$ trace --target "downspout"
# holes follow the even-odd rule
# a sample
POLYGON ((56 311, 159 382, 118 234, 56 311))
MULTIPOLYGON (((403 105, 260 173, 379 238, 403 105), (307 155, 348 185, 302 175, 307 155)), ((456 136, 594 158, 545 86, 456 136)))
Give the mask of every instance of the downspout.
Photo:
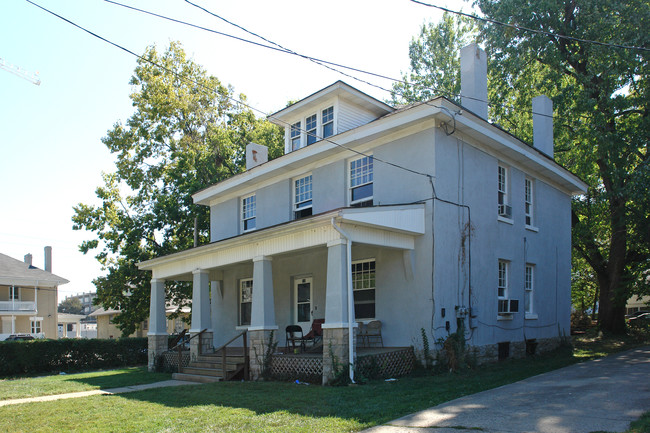
POLYGON ((354 333, 354 328, 353 324, 354 320, 354 303, 352 285, 351 254, 351 240, 348 234, 342 230, 343 229, 336 225, 335 218, 331 218, 332 227, 346 240, 347 249, 346 254, 347 280, 348 308, 348 327, 349 337, 348 341, 349 347, 349 376, 352 384, 354 382, 354 333))

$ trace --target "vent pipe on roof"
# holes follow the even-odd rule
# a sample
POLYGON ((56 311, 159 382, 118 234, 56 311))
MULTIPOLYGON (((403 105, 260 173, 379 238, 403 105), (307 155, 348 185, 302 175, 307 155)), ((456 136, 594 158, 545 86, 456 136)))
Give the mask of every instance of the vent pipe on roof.
POLYGON ((488 115, 487 66, 487 57, 485 51, 480 48, 475 42, 461 49, 460 53, 461 75, 461 105, 480 117, 487 120, 488 115))
POLYGON ((553 126, 553 104, 550 98, 545 95, 540 95, 532 99, 533 135, 533 146, 553 159, 554 157, 553 126))
POLYGON ((251 142, 246 147, 246 169, 248 170, 252 168, 267 162, 268 160, 268 147, 251 142))
POLYGON ((29 253, 24 256, 24 263, 28 264, 31 268, 32 264, 32 258, 33 258, 31 253, 29 253))
POLYGON ((52 272, 52 247, 47 245, 44 249, 45 265, 44 263, 45 269, 45 271, 50 272, 52 272))

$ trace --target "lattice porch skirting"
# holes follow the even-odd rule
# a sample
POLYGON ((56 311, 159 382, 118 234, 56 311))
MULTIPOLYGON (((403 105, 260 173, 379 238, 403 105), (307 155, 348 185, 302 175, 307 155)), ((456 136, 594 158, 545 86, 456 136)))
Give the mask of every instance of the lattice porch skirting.
MULTIPOLYGON (((167 351, 162 354, 163 369, 167 370, 171 370, 178 371, 178 351, 167 351)), ((190 361, 190 351, 186 350, 181 352, 181 358, 182 366, 185 367, 189 365, 190 361)))
MULTIPOLYGON (((373 374, 382 378, 402 376, 408 374, 412 371, 415 358, 413 348, 409 347, 371 354, 357 356, 357 371, 368 373, 371 369, 373 374)), ((322 355, 287 355, 277 354, 272 357, 271 370, 272 376, 281 379, 296 379, 316 381, 322 377, 323 371, 323 364, 322 355)))

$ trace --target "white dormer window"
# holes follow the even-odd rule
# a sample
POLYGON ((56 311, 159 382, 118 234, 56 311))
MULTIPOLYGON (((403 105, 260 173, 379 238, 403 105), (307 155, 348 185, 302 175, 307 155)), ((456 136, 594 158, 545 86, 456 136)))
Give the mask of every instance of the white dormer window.
POLYGON ((317 116, 315 113, 314 115, 307 117, 305 122, 306 126, 307 138, 307 145, 311 145, 317 141, 317 116))
POLYGON ((242 231, 247 232, 256 229, 256 197, 253 193, 253 195, 246 197, 242 198, 241 214, 242 218, 242 231))
POLYGON ((310 175, 294 180, 294 219, 297 219, 312 215, 312 175, 310 175))
POLYGON ((291 125, 290 136, 292 150, 296 150, 300 148, 301 146, 301 122, 297 122, 291 125))
POLYGON ((322 111, 322 138, 326 138, 333 135, 334 117, 334 111, 333 107, 328 107, 322 111))
POLYGON ((354 207, 364 207, 373 205, 373 156, 366 156, 350 162, 350 205, 354 207))

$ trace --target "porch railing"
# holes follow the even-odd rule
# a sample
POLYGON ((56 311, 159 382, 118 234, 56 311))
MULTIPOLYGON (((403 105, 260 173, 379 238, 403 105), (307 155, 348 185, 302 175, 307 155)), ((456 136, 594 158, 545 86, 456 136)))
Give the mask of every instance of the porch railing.
POLYGON ((0 301, 0 311, 36 311, 36 302, 30 301, 0 301))
POLYGON ((249 373, 249 358, 247 342, 247 333, 248 332, 244 331, 237 335, 214 351, 215 354, 221 351, 222 367, 222 372, 224 375, 224 380, 229 380, 231 377, 227 377, 227 371, 226 367, 227 361, 227 346, 234 342, 239 338, 242 337, 243 341, 244 359, 244 380, 250 380, 249 373))
POLYGON ((190 342, 194 338, 199 337, 199 346, 198 344, 199 353, 197 354, 201 355, 201 350, 200 337, 203 333, 207 331, 207 328, 196 334, 192 335, 189 339, 181 341, 174 346, 171 350, 177 349, 178 355, 178 373, 182 373, 182 349, 185 344, 190 342))

